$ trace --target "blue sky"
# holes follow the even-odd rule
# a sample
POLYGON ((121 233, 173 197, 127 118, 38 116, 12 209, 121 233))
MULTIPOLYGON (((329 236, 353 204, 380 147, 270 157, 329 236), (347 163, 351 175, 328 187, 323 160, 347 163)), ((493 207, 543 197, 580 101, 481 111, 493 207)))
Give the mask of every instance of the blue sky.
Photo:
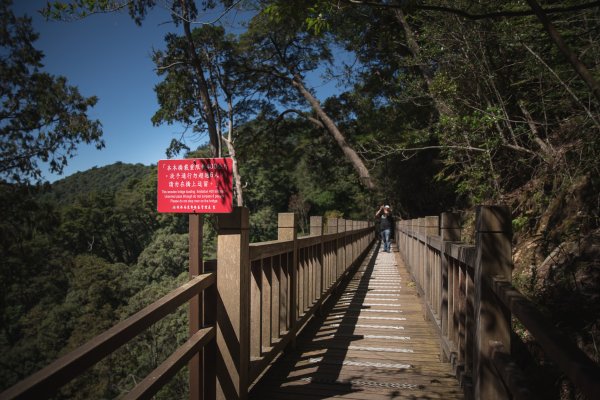
MULTIPOLYGON (((156 164, 158 160, 166 158, 165 151, 173 138, 179 138, 183 128, 179 126, 152 126, 151 119, 158 106, 153 88, 159 82, 151 57, 152 49, 162 49, 164 35, 171 30, 180 31, 171 24, 168 11, 159 7, 151 11, 141 27, 137 26, 126 12, 93 15, 84 19, 68 22, 46 21, 37 11, 45 5, 48 0, 13 0, 13 10, 17 16, 26 14, 33 18, 33 28, 40 36, 34 47, 44 52, 44 70, 52 74, 65 76, 70 84, 78 87, 82 95, 99 97, 98 103, 89 114, 90 118, 100 120, 103 125, 105 148, 97 151, 93 146, 80 145, 76 157, 72 158, 61 177, 47 173, 43 177, 50 181, 97 166, 103 166, 119 161, 129 163, 156 164)), ((336 88, 334 83, 314 82, 321 101, 336 88)), ((233 11, 228 14, 227 26, 242 21, 242 15, 233 11)), ((203 16, 204 20, 212 21, 219 13, 215 12, 203 16)), ((188 142, 189 147, 196 147, 200 142, 188 142)))

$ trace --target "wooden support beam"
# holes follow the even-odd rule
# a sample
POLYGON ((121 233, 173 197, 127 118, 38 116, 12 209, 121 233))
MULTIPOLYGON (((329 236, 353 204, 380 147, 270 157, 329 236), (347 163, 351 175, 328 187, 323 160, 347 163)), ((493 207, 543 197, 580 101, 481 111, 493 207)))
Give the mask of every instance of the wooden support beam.
MULTIPOLYGON (((202 248, 203 218, 203 214, 190 214, 188 223, 189 227, 189 279, 192 279, 204 272, 202 248)), ((200 400, 204 391, 203 368, 203 350, 200 350, 197 354, 193 355, 188 364, 189 386, 189 400, 200 400)), ((203 311, 203 292, 191 298, 189 304, 188 310, 189 324, 189 338, 193 337, 201 328, 204 324, 203 311)))
POLYGON ((494 367, 491 358, 490 343, 501 343, 507 351, 511 348, 511 317, 509 311, 494 294, 491 288, 484 284, 486 277, 499 276, 510 282, 513 268, 511 241, 512 237, 511 216, 507 207, 497 206, 478 206, 476 212, 476 245, 475 280, 475 344, 473 372, 475 399, 500 400, 510 398, 500 376, 494 367))
MULTIPOLYGON (((452 326, 452 321, 448 319, 453 315, 453 277, 451 269, 450 252, 450 243, 460 241, 461 236, 460 219, 460 214, 447 212, 441 214, 440 234, 442 242, 441 251, 441 292, 440 309, 441 331, 442 336, 450 340, 452 336, 450 330, 452 326)), ((448 361, 451 354, 441 351, 443 361, 448 361)))
MULTIPOLYGON (((249 364, 250 356, 249 352, 250 330, 250 273, 249 250, 249 218, 248 209, 243 207, 235 207, 231 214, 221 214, 218 218, 218 231, 217 254, 218 263, 217 286, 218 293, 217 316, 217 386, 216 391, 217 399, 227 400, 246 399, 248 394, 249 380, 249 364)), ((260 335, 259 331, 252 333, 260 335)))
MULTIPOLYGON (((295 332, 297 322, 299 315, 298 288, 298 259, 297 236, 297 219, 295 213, 278 213, 278 241, 292 241, 291 253, 287 261, 288 281, 287 285, 289 289, 287 293, 288 299, 288 331, 295 332)), ((295 348, 295 333, 292 333, 293 337, 290 341, 290 348, 295 348)))

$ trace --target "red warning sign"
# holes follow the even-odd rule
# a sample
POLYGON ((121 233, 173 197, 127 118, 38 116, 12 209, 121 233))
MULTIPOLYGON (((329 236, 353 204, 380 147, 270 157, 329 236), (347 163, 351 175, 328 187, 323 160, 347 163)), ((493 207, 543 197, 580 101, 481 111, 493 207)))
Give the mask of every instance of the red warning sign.
POLYGON ((232 213, 233 186, 232 181, 232 158, 208 158, 201 159, 159 160, 158 166, 157 211, 163 213, 232 213))

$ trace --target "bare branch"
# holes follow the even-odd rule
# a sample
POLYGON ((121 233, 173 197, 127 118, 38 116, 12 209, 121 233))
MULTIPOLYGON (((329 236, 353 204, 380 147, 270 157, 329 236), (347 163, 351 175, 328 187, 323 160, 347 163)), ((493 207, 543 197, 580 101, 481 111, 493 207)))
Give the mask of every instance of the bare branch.
MULTIPOLYGON (((363 145, 359 145, 360 149, 359 153, 368 161, 372 162, 391 156, 402 156, 405 161, 411 158, 417 153, 421 151, 432 150, 448 150, 450 149, 461 150, 469 152, 488 152, 489 150, 477 147, 453 145, 446 146, 442 145, 436 146, 410 147, 411 148, 400 147, 393 145, 384 145, 376 142, 373 149, 368 149, 363 145), (370 154, 372 157, 366 158, 370 154), (371 155, 377 154, 375 157, 371 155)), ((372 142, 370 146, 374 146, 372 142)))
POLYGON ((217 17, 211 21, 208 22, 192 20, 185 17, 173 11, 173 9, 169 7, 165 7, 171 14, 175 16, 179 19, 189 24, 196 25, 213 25, 220 21, 225 15, 244 0, 238 0, 227 8, 217 17))
POLYGON ((177 65, 185 64, 185 62, 183 61, 177 61, 165 66, 160 66, 156 68, 155 67, 155 71, 161 71, 169 69, 177 65))
POLYGON ((565 89, 574 99, 586 112, 588 116, 592 121, 596 127, 600 130, 600 123, 594 116, 591 111, 577 96, 571 89, 558 75, 541 57, 528 46, 524 43, 522 43, 525 48, 543 65, 547 68, 565 89))
POLYGON ((326 129, 323 123, 319 120, 302 111, 295 109, 288 109, 280 113, 280 114, 277 119, 276 118, 275 124, 277 124, 283 120, 283 118, 286 114, 293 113, 303 117, 312 123, 317 127, 322 129, 326 129))

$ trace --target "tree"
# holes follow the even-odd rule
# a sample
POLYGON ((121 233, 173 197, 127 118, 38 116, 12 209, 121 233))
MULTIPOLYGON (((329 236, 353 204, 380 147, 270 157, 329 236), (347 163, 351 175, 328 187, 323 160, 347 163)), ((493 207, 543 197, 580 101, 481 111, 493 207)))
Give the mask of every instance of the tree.
POLYGON ((68 86, 66 78, 41 72, 43 53, 34 47, 34 43, 38 36, 32 29, 30 17, 16 17, 11 10, 11 0, 0 0, 0 103, 0 178, 18 182, 41 178, 40 162, 48 162, 50 172, 61 173, 80 143, 93 144, 99 149, 104 146, 100 121, 88 119, 87 111, 97 103, 97 97, 84 98, 75 86, 68 86))
MULTIPOLYGON (((154 57, 159 75, 167 73, 165 81, 157 87, 157 94, 161 108, 152 119, 156 123, 179 121, 191 127, 194 133, 207 132, 213 157, 222 157, 222 142, 226 144, 233 163, 233 174, 236 185, 237 205, 243 206, 242 185, 236 158, 233 138, 234 116, 238 110, 234 109, 233 101, 236 94, 233 90, 237 83, 220 62, 226 62, 227 54, 231 50, 230 39, 224 37, 223 28, 211 27, 211 23, 207 23, 200 29, 192 29, 192 25, 199 14, 199 9, 194 0, 174 0, 167 3, 174 25, 183 27, 183 35, 168 34, 165 39, 168 47, 167 53, 155 52, 154 57), (228 134, 225 138, 223 126, 224 119, 229 121, 228 134), (227 108, 221 108, 220 101, 227 103, 227 108), (186 96, 178 101, 177 96, 186 96)), ((135 2, 109 2, 101 0, 74 0, 69 2, 59 1, 49 2, 43 13, 48 17, 58 19, 67 19, 73 16, 84 17, 95 12, 108 12, 128 8, 130 14, 137 24, 141 24, 145 16, 157 3, 152 0, 142 0, 135 2)), ((180 140, 173 140, 166 153, 170 157, 189 147, 180 140)), ((217 2, 210 0, 203 0, 200 10, 205 11, 216 7, 217 2)), ((226 12, 241 1, 221 0, 226 12)))
POLYGON ((320 63, 330 61, 332 56, 325 38, 313 35, 305 30, 301 12, 295 8, 282 8, 277 12, 267 8, 266 12, 260 13, 254 17, 242 39, 245 48, 243 62, 259 88, 267 98, 276 95, 283 104, 296 102, 301 99, 310 106, 317 117, 311 120, 327 131, 335 140, 347 161, 353 166, 364 186, 370 190, 374 189, 375 185, 364 162, 332 118, 327 114, 319 101, 306 85, 303 75, 317 69, 320 63))
MULTIPOLYGON (((210 106, 213 111, 220 153, 221 143, 226 143, 227 151, 233 162, 233 175, 235 183, 237 206, 243 206, 243 192, 234 143, 234 131, 253 109, 256 103, 248 98, 251 89, 236 69, 234 59, 237 52, 237 42, 233 35, 227 35, 222 27, 207 25, 192 30, 191 35, 198 57, 207 70, 206 80, 211 101, 210 106)), ((197 99, 198 87, 197 72, 187 59, 185 50, 189 45, 188 38, 171 34, 166 36, 167 47, 166 51, 155 51, 153 57, 160 75, 165 75, 164 80, 155 87, 160 107, 152 119, 155 124, 178 121, 190 127, 193 132, 203 132, 207 125, 207 116, 197 99)), ((173 140, 170 149, 173 154, 185 146, 181 141, 173 140)))

